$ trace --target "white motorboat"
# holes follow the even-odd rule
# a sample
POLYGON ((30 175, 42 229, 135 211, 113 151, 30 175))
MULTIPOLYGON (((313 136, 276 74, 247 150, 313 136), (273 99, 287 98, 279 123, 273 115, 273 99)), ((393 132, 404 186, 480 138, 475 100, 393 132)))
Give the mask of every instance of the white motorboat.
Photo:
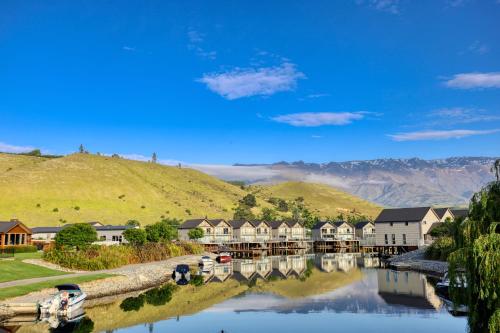
POLYGON ((80 288, 77 284, 64 284, 55 286, 58 290, 58 293, 40 303, 39 304, 39 312, 41 316, 54 315, 72 317, 73 313, 80 311, 87 296, 80 288))
POLYGON ((200 260, 198 264, 201 270, 202 271, 207 272, 212 270, 214 266, 214 261, 208 256, 203 256, 200 260))

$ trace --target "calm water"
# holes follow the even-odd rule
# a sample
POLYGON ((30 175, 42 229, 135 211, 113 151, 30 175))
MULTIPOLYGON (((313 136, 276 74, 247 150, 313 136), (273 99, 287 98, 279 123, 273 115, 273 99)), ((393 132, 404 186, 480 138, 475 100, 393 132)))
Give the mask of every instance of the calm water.
MULTIPOLYGON (((214 270, 203 275, 204 286, 180 286, 172 293, 170 289, 144 295, 135 295, 125 301, 121 299, 102 305, 86 309, 86 317, 79 323, 60 327, 52 331, 70 331, 77 325, 80 332, 89 331, 138 332, 301 332, 313 330, 340 332, 452 332, 466 332, 466 318, 452 316, 435 293, 430 279, 419 273, 394 271, 377 268, 378 260, 354 254, 328 254, 322 255, 271 257, 257 261, 245 260, 217 266, 214 270)), ((50 329, 47 323, 21 325, 16 332, 42 332, 50 329)))

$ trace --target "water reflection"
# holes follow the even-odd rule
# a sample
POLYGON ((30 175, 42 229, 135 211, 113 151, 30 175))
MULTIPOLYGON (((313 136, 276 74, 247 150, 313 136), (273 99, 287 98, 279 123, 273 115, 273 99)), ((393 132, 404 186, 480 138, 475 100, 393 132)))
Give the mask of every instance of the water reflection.
MULTIPOLYGON (((141 294, 104 305, 86 309, 89 316, 95 324, 95 331, 117 330, 127 332, 146 332, 153 327, 157 332, 170 331, 186 332, 208 328, 204 331, 260 332, 275 331, 301 332, 305 325, 319 329, 330 327, 334 319, 339 330, 356 331, 352 328, 369 319, 378 323, 376 329, 368 325, 366 330, 384 332, 395 329, 397 322, 380 319, 402 317, 414 322, 407 332, 421 332, 414 327, 427 327, 432 319, 432 328, 443 332, 452 332, 451 328, 465 332, 466 320, 449 316, 424 274, 410 272, 397 272, 380 268, 378 258, 352 253, 320 254, 264 257, 256 260, 235 260, 229 263, 215 264, 208 270, 191 274, 190 285, 181 287, 171 284, 141 294), (343 321, 348 314, 352 317, 343 325, 343 321), (298 321, 294 320, 299 313, 303 317, 298 321), (282 326, 276 327, 274 322, 280 322, 282 326), (262 326, 265 320, 269 321, 267 326, 262 326)), ((36 326, 36 330, 20 330, 24 332, 43 332, 47 326, 36 326)))

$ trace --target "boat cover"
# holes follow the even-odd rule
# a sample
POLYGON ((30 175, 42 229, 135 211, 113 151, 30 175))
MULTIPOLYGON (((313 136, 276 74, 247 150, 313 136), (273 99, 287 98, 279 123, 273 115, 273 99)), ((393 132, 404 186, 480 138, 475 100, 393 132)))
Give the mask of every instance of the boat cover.
POLYGON ((56 288, 60 291, 79 290, 80 290, 80 287, 76 284, 61 284, 54 287, 56 288))

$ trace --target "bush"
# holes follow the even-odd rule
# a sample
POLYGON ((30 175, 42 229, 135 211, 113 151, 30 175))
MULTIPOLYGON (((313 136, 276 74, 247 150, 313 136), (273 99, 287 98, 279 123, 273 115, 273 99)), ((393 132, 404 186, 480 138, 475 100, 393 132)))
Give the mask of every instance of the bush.
POLYGON ((435 241, 427 248, 426 253, 426 257, 429 259, 446 261, 450 253, 452 253, 455 249, 455 243, 453 238, 447 236, 439 238, 435 241))
POLYGON ((170 220, 164 220, 154 224, 146 226, 145 231, 146 229, 147 239, 149 242, 153 242, 170 241, 177 238, 177 228, 172 224, 170 220))
POLYGON ((257 202, 255 196, 252 194, 247 194, 247 195, 243 197, 243 199, 239 202, 242 204, 246 206, 251 208, 257 206, 257 202))
POLYGON ((123 235, 125 239, 126 240, 133 246, 140 246, 145 244, 147 240, 147 238, 146 231, 142 229, 138 229, 132 228, 134 229, 128 229, 123 232, 123 235))
POLYGON ((189 229, 188 236, 191 239, 199 239, 204 237, 204 230, 198 227, 196 228, 194 228, 190 230, 189 229))
POLYGON ((95 241, 97 241, 97 232, 90 224, 84 223, 76 224, 64 228, 56 234, 55 241, 56 247, 60 248, 63 247, 75 247, 78 249, 84 249, 88 247, 95 241))
POLYGON ((201 245, 196 243, 190 242, 179 242, 178 245, 182 247, 185 251, 186 253, 191 254, 202 254, 204 251, 204 247, 201 245))
POLYGON ((26 253, 37 252, 38 250, 38 249, 36 246, 28 245, 25 246, 7 246, 3 249, 13 249, 15 253, 26 253))

